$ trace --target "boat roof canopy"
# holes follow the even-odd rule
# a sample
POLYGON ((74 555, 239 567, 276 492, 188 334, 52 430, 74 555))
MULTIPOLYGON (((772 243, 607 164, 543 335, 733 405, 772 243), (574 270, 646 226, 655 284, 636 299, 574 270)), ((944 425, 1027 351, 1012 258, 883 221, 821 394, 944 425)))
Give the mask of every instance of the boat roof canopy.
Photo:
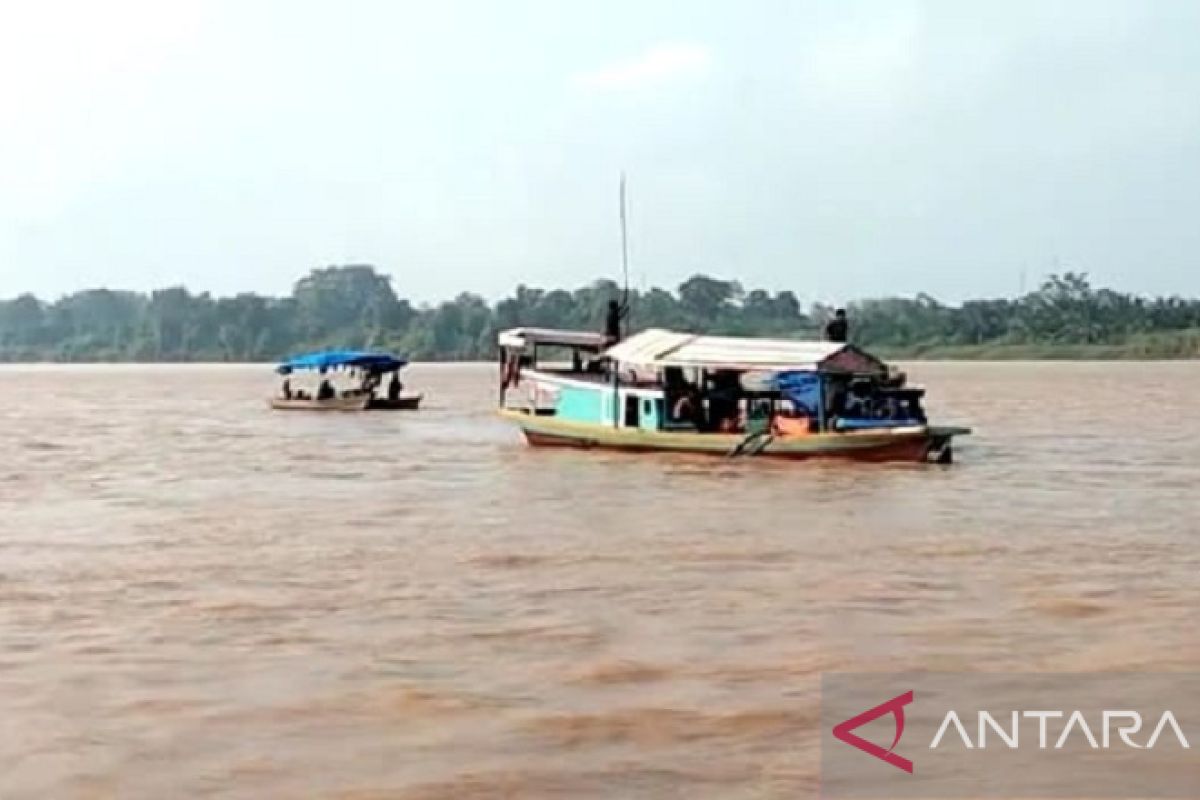
POLYGON ((397 371, 407 365, 407 359, 385 353, 347 350, 330 350, 295 356, 282 362, 275 371, 285 375, 297 370, 315 370, 322 371, 339 368, 355 368, 382 373, 397 371))
POLYGON ((501 331, 498 335, 498 342, 501 347, 515 349, 524 349, 540 346, 555 346, 590 349, 599 352, 607 344, 607 340, 602 334, 588 331, 579 331, 529 327, 519 327, 501 331))
POLYGON ((870 375, 886 373, 887 364, 850 344, 819 341, 712 336, 705 336, 659 329, 649 329, 632 336, 608 349, 604 355, 617 362, 636 366, 705 368, 714 369, 778 371, 804 371, 870 375))

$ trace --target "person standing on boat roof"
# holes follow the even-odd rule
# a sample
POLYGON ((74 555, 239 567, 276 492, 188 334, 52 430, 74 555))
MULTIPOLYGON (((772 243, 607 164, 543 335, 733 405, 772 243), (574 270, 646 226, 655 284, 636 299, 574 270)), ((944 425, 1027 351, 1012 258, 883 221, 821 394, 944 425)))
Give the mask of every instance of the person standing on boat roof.
POLYGON ((848 339, 848 319, 844 308, 838 308, 835 312, 834 317, 828 321, 825 327, 825 340, 837 343, 845 343, 848 339))
POLYGON ((628 314, 629 308, 627 304, 620 303, 615 299, 611 299, 608 304, 606 314, 604 334, 609 347, 621 340, 621 322, 628 314))

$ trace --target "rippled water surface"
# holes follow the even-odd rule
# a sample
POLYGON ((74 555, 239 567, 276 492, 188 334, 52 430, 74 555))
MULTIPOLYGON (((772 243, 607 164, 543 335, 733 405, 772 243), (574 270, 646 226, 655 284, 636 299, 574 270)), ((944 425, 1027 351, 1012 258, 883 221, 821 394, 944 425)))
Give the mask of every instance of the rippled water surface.
POLYGON ((797 798, 817 795, 818 677, 823 670, 1177 670, 1200 663, 1200 364, 918 364, 909 373, 930 388, 930 410, 942 421, 974 425, 953 467, 837 465, 531 450, 493 414, 493 366, 415 366, 408 383, 427 392, 427 408, 417 413, 313 414, 268 411, 262 399, 275 387, 267 367, 8 367, 0 369, 4 458, 0 465, 0 797, 687 798, 797 798))

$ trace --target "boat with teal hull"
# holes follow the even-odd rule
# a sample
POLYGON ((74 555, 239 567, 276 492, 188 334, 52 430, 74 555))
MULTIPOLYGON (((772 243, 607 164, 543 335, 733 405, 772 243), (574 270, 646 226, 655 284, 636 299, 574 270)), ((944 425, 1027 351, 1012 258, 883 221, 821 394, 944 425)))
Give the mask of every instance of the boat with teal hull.
POLYGON ((908 386, 903 375, 861 349, 846 344, 704 336, 650 329, 612 347, 603 337, 586 332, 520 328, 500 333, 500 415, 520 428, 530 446, 598 448, 640 453, 666 452, 798 460, 841 459, 860 461, 952 461, 954 438, 970 433, 968 428, 928 424, 919 402, 924 390, 908 386), (555 362, 545 357, 555 352, 570 359, 555 362))

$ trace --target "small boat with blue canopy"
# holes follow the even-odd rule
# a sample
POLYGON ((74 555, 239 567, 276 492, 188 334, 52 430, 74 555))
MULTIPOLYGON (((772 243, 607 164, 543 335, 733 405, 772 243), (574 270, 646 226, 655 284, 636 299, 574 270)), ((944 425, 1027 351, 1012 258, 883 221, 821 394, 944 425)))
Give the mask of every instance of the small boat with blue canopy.
POLYGON ((284 377, 279 394, 268 401, 272 408, 286 410, 332 410, 351 411, 381 409, 386 410, 417 409, 423 395, 404 392, 398 374, 408 363, 407 359, 380 352, 345 350, 329 350, 295 356, 277 365, 276 372, 284 377), (319 385, 311 390, 292 388, 291 377, 298 373, 316 373, 319 379, 319 385), (334 384, 335 375, 344 384, 349 381, 351 386, 339 389, 334 384), (384 387, 385 376, 388 380, 384 387))
POLYGON ((909 386, 905 375, 855 345, 831 342, 708 336, 657 329, 646 330, 616 344, 596 333, 517 327, 500 333, 500 414, 518 425, 531 445, 683 452, 796 459, 837 458, 870 461, 952 461, 952 440, 970 429, 930 425, 922 408, 923 388, 909 386))

